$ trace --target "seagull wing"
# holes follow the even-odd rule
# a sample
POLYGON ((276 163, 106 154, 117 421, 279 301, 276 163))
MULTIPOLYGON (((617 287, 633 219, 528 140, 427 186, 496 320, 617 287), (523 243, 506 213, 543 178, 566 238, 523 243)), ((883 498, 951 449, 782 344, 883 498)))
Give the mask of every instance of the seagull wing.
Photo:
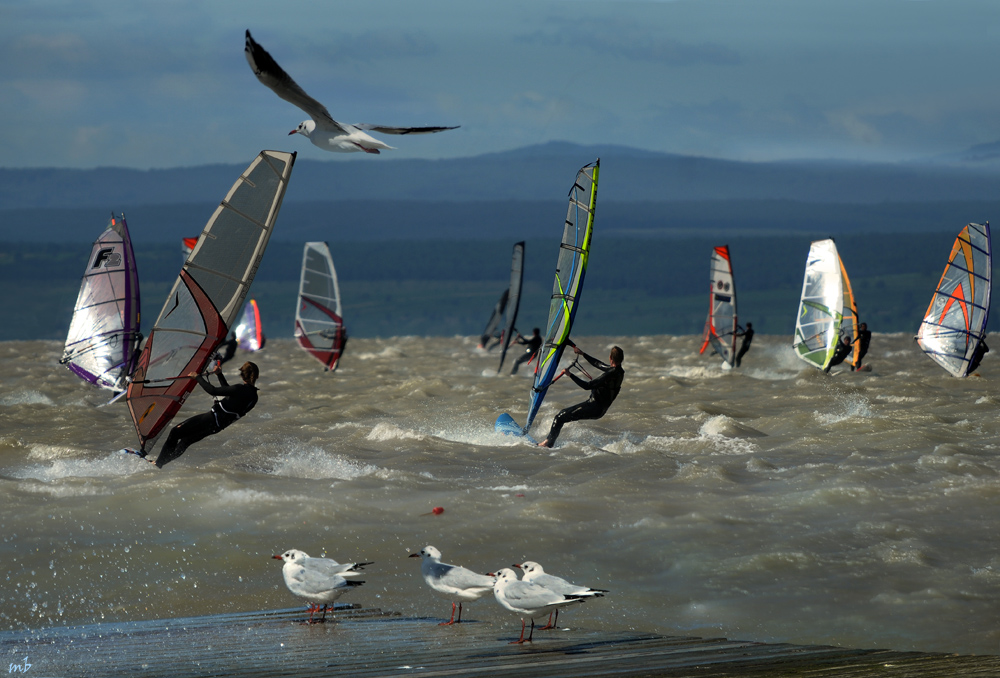
POLYGON ((359 582, 349 582, 339 575, 333 575, 319 571, 313 568, 302 568, 293 579, 298 583, 301 592, 311 595, 318 595, 323 593, 348 587, 356 584, 359 582))
POLYGON ((493 578, 485 575, 481 575, 464 567, 442 563, 438 563, 436 567, 432 570, 434 578, 442 585, 460 590, 479 589, 491 590, 494 582, 493 578))
POLYGON ((335 130, 339 132, 347 132, 342 126, 331 117, 325 106, 308 95, 276 62, 266 50, 255 41, 247 29, 245 47, 245 56, 252 70, 260 82, 276 93, 279 97, 291 103, 306 112, 316 123, 318 127, 335 130))
POLYGON ((567 602, 567 598, 563 595, 550 590, 544 587, 527 582, 515 580, 507 583, 502 594, 511 605, 520 609, 529 610, 541 609, 551 605, 567 602))
POLYGON ((434 127, 394 127, 361 123, 357 123, 352 126, 361 130, 378 132, 378 133, 398 135, 419 134, 426 134, 439 132, 458 128, 460 126, 444 127, 440 126, 434 127))

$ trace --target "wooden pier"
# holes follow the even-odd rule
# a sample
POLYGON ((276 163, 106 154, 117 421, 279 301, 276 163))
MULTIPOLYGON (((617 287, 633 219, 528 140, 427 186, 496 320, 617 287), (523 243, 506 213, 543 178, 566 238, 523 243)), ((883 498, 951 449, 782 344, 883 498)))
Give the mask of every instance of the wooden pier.
POLYGON ((0 634, 3 662, 11 675, 46 676, 294 676, 299 677, 345 675, 353 678, 383 676, 516 676, 520 678, 602 676, 669 676, 673 677, 786 676, 861 677, 1000 676, 1000 656, 973 656, 734 641, 721 638, 700 638, 577 629, 536 632, 532 644, 512 645, 521 627, 514 620, 501 626, 475 621, 449 627, 438 626, 437 619, 403 617, 374 610, 339 608, 322 624, 304 624, 303 608, 267 612, 68 627, 0 634))

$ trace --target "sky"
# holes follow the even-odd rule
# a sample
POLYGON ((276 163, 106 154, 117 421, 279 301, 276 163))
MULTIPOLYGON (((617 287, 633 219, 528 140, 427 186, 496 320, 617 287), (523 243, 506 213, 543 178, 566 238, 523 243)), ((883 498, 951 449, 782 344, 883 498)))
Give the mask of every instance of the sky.
POLYGON ((128 167, 141 169, 246 162, 262 149, 299 150, 301 158, 374 163, 385 157, 431 159, 474 156, 553 141, 630 146, 654 151, 751 161, 811 158, 874 161, 913 161, 1000 140, 1000 48, 1000 2, 993 0, 367 0, 363 2, 281 0, 0 0, 0 167, 128 167), (382 137, 396 149, 379 156, 328 153, 289 131, 308 116, 258 83, 242 54, 246 29, 309 94, 324 104, 336 120, 404 126, 461 125, 458 130, 416 137, 382 137))

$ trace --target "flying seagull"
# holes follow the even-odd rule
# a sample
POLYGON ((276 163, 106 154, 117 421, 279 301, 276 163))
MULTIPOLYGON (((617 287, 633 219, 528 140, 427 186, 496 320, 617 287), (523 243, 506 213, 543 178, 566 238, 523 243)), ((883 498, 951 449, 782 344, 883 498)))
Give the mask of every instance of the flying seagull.
POLYGON ((250 66, 259 81, 276 93, 279 97, 293 104, 307 113, 312 119, 301 122, 289 135, 298 133, 303 135, 319 148, 334 152, 363 152, 379 155, 381 149, 394 148, 369 135, 366 131, 400 135, 434 133, 452 129, 457 127, 392 127, 360 123, 356 124, 341 123, 333 119, 325 107, 306 93, 275 61, 267 51, 255 41, 247 29, 245 45, 245 55, 250 66))

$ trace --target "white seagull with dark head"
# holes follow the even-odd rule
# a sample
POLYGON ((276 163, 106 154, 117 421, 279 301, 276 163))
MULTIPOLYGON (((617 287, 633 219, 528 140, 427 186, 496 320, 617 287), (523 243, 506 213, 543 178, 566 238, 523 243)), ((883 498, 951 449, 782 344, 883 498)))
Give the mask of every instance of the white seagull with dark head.
MULTIPOLYGON (((522 581, 537 584, 562 595, 573 595, 581 597, 601 597, 610 591, 601 589, 596 589, 572 583, 560 577, 546 573, 539 563, 532 561, 525 561, 520 564, 514 564, 514 567, 522 569, 524 573, 522 581)), ((555 622, 552 621, 551 614, 548 624, 539 630, 554 628, 558 621, 559 611, 558 607, 555 611, 555 622)))
POLYGON ((422 557, 421 572, 426 583, 437 593, 452 601, 452 614, 449 622, 443 622, 439 625, 449 625, 461 622, 462 603, 477 600, 493 590, 495 579, 494 575, 482 575, 461 566, 441 562, 441 552, 433 546, 428 545, 416 553, 412 553, 409 557, 422 557), (458 619, 455 619, 456 600, 458 604, 458 619))
POLYGON ((586 597, 574 594, 561 594, 539 585, 523 580, 518 580, 515 572, 508 568, 503 568, 494 573, 497 578, 493 589, 496 600, 505 608, 520 615, 522 620, 522 628, 520 637, 514 644, 532 641, 534 626, 534 618, 543 616, 565 606, 584 602, 586 597), (531 631, 528 639, 524 639, 525 617, 531 618, 531 631))
POLYGON ((323 620, 329 606, 349 590, 362 585, 365 581, 356 581, 357 577, 362 576, 363 566, 373 564, 369 562, 351 563, 340 563, 331 559, 310 557, 307 553, 292 548, 281 555, 275 555, 271 558, 283 560, 282 574, 287 587, 293 594, 310 602, 310 622, 322 603, 323 620))
POLYGON ((381 149, 394 148, 367 134, 366 131, 400 135, 434 133, 452 129, 457 127, 393 127, 360 123, 356 124, 341 123, 333 119, 325 107, 306 93, 275 61, 266 50, 255 42, 247 29, 245 44, 245 55, 250 66, 259 81, 276 93, 279 97, 295 105, 307 113, 312 119, 301 122, 289 135, 297 133, 304 135, 317 147, 331 152, 362 152, 379 154, 381 149))

